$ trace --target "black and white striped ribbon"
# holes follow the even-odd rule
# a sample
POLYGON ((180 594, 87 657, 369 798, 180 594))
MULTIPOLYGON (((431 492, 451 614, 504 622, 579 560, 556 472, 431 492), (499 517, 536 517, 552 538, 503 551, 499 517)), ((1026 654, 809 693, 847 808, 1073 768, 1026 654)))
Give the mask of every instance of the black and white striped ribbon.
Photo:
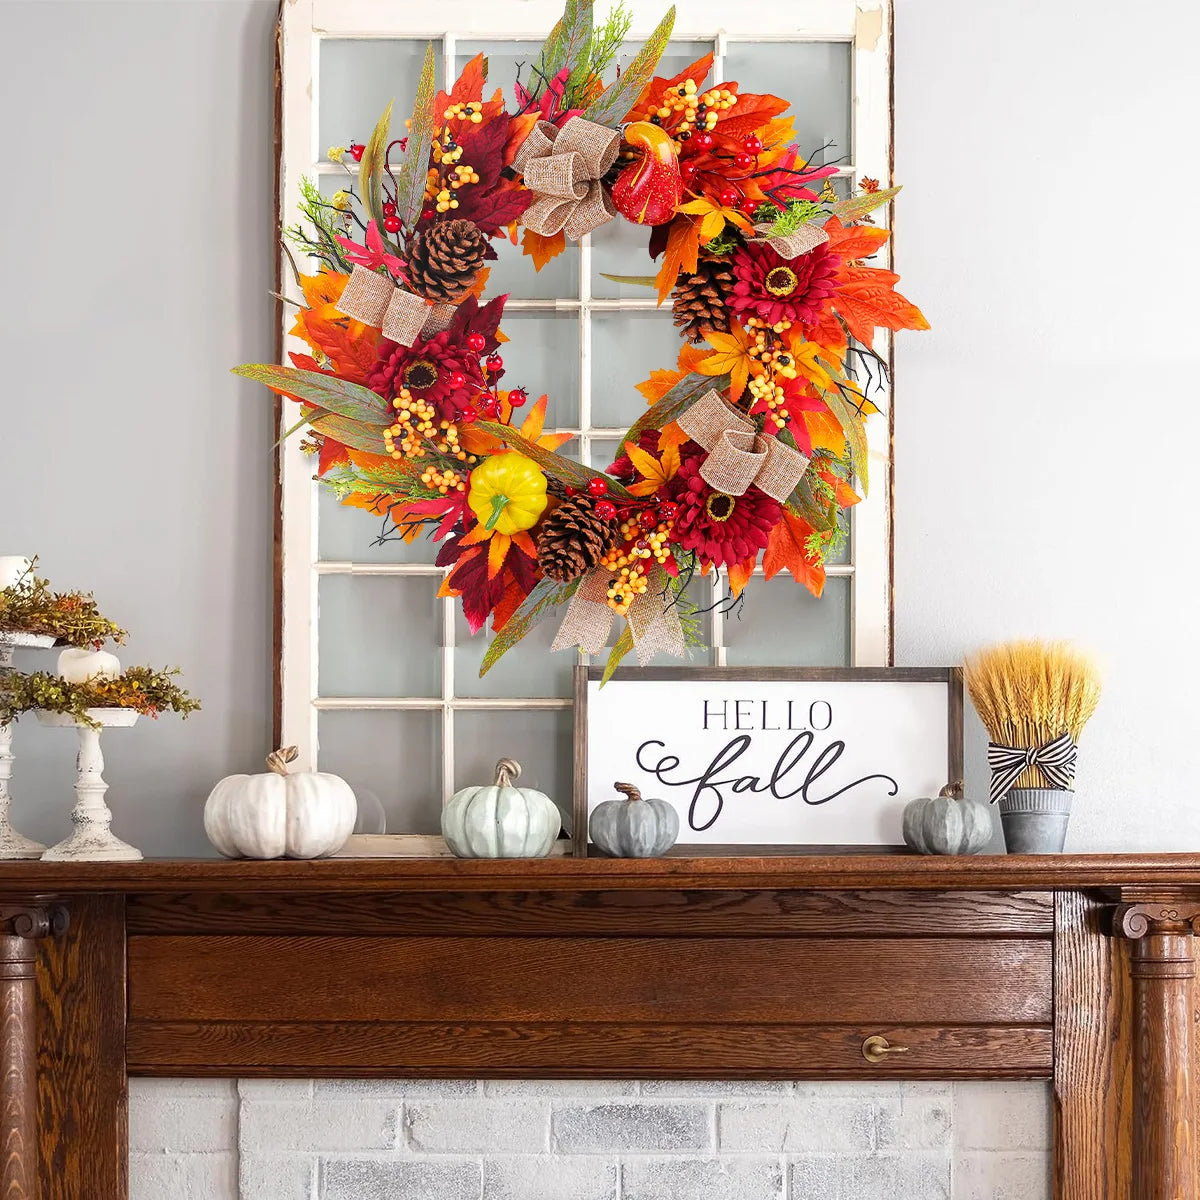
POLYGON ((1021 748, 989 743, 987 755, 992 774, 990 796, 991 802, 996 802, 1011 790, 1022 773, 1029 767, 1038 767, 1051 787, 1067 791, 1072 787, 1078 750, 1077 744, 1067 731, 1040 747, 1021 748))

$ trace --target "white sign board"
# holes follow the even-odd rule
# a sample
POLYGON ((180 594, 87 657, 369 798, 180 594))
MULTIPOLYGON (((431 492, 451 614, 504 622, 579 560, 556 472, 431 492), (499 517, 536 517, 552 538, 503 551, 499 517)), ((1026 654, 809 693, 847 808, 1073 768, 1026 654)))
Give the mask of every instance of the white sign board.
POLYGON ((577 713, 576 757, 577 821, 603 800, 615 798, 614 781, 633 782, 645 795, 669 800, 680 814, 679 845, 895 846, 902 844, 901 817, 906 802, 962 779, 962 687, 958 669, 848 669, 844 670, 658 669, 619 671, 601 688, 598 669, 580 668, 576 696, 586 696, 585 713, 577 713))

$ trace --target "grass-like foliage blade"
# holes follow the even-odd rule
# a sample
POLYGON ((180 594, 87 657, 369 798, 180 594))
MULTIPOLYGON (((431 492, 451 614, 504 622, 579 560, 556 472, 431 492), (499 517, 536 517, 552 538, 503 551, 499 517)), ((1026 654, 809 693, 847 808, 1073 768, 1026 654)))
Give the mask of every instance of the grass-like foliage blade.
POLYGON ((382 206, 383 202, 382 183, 386 160, 386 151, 390 134, 392 104, 390 101, 366 144, 359 166, 360 195, 368 219, 382 221, 382 206))
POLYGON ((383 427, 392 424, 393 417, 387 402, 376 393, 364 387, 329 374, 270 364, 248 364, 233 369, 233 373, 263 384, 278 394, 290 396, 352 421, 368 425, 383 427))
POLYGON ((509 444, 511 448, 533 461, 547 473, 566 485, 583 488, 593 476, 605 478, 610 494, 623 499, 630 499, 630 493, 616 481, 603 473, 576 461, 569 459, 526 438, 511 426, 482 420, 474 426, 509 444))
POLYGON ((494 666, 505 653, 516 645, 544 618, 571 598, 582 582, 582 576, 565 583, 546 578, 538 582, 515 613, 495 636, 482 661, 480 672, 481 677, 494 666))
POLYGON ((408 227, 414 226, 419 217, 423 205, 435 119, 434 104, 436 93, 435 57, 432 42, 427 49, 415 99, 405 158, 397 179, 397 214, 408 227))
POLYGON ((832 211, 845 225, 858 220, 888 203, 899 193, 901 187, 893 187, 872 193, 865 193, 839 202, 833 206, 832 211))
POLYGON ((654 77, 654 73, 670 39, 676 16, 676 8, 672 6, 625 71, 582 113, 583 117, 599 124, 613 127, 625 117, 654 77))

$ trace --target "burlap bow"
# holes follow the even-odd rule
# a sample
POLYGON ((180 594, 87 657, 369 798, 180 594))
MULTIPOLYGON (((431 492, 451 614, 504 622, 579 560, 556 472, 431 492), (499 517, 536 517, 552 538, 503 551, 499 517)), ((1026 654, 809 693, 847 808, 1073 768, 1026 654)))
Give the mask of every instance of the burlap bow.
POLYGON ((818 225, 810 224, 803 225, 792 233, 778 236, 770 236, 770 223, 755 225, 757 236, 756 241, 765 242, 784 260, 789 261, 806 253, 829 240, 829 234, 818 225))
POLYGON ((1078 750, 1077 745, 1069 732, 1065 732, 1040 747, 1013 747, 989 742, 987 755, 992 774, 990 797, 993 803, 1002 798, 1014 787, 1019 777, 1030 767, 1038 768, 1052 789, 1067 790, 1072 789, 1078 750))
POLYGON ((448 327, 455 314, 454 305, 434 304, 395 284, 386 276, 360 265, 355 265, 350 278, 336 306, 340 312, 373 327, 379 327, 387 338, 401 345, 410 346, 420 336, 431 337, 448 327))
POLYGON ((526 186, 535 193, 536 199, 522 217, 523 225, 540 235, 549 237, 563 230, 568 238, 577 240, 614 218, 615 210, 601 180, 616 159, 620 141, 620 133, 579 117, 573 117, 560 129, 546 121, 539 122, 523 142, 514 159, 513 167, 523 174, 526 186))
MULTIPOLYGON (((661 595, 666 573, 660 566, 651 571, 647 592, 637 595, 626 614, 634 640, 634 650, 640 665, 645 666, 657 653, 683 657, 685 649, 682 627, 676 606, 661 595)), ((585 577, 570 602, 565 617, 552 645, 552 651, 577 646, 591 654, 603 649, 610 636, 614 614, 607 602, 611 573, 603 567, 597 567, 585 577)))
POLYGON ((782 503, 791 495, 807 468, 809 460, 804 454, 773 437, 769 438, 757 433, 754 424, 730 405, 714 390, 710 390, 687 409, 678 419, 679 426, 689 437, 710 452, 699 468, 699 474, 712 488, 729 496, 741 496, 752 484, 782 503))

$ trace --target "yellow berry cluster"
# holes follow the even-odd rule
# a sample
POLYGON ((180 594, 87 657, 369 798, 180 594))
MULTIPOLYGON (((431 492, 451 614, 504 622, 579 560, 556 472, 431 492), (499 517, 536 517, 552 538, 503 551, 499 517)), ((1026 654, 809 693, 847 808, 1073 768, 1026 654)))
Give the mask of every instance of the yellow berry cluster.
POLYGON ((756 401, 764 401, 779 426, 787 422, 790 415, 784 404, 785 394, 779 379, 794 380, 798 374, 793 358, 781 338, 792 326, 792 321, 784 320, 769 326, 759 318, 749 318, 746 323, 748 329, 754 336, 754 343, 748 350, 749 357, 758 361, 764 366, 765 372, 750 379, 748 387, 756 401))
POLYGON ((384 430, 385 451, 394 459, 425 457, 424 439, 433 434, 436 410, 422 398, 414 397, 407 388, 402 388, 393 401, 393 406, 397 411, 397 422, 384 430), (397 437, 402 439, 398 448, 396 444, 397 437))
POLYGON ((607 593, 607 604, 617 615, 624 616, 637 595, 644 594, 648 587, 647 569, 651 560, 660 565, 669 557, 670 532, 674 522, 660 522, 655 528, 643 531, 638 519, 631 518, 621 523, 618 541, 600 560, 600 566, 611 573, 610 584, 607 593))
POLYGON ((448 107, 443 114, 445 120, 449 121, 453 120, 466 121, 476 124, 482 123, 482 101, 473 101, 466 103, 456 103, 448 107))
POLYGON ((648 581, 643 563, 638 562, 630 566, 621 567, 615 577, 611 579, 607 594, 607 604, 618 616, 625 616, 636 597, 648 591, 648 581))
POLYGON ((466 485, 465 478, 452 469, 444 472, 430 465, 421 475, 421 480, 427 487, 434 488, 444 495, 452 490, 461 492, 465 490, 466 485))
POLYGON ((677 139, 681 133, 703 130, 711 132, 717 124, 721 114, 733 108, 737 102, 737 95, 724 88, 714 88, 700 94, 696 81, 689 79, 668 91, 655 114, 661 124, 668 125, 677 114, 683 117, 677 124, 671 125, 671 133, 677 139))
POLYGON ((459 443, 459 431, 457 425, 447 419, 439 422, 439 431, 434 440, 435 447, 440 453, 448 455, 460 461, 473 463, 477 461, 475 456, 468 456, 459 443))

